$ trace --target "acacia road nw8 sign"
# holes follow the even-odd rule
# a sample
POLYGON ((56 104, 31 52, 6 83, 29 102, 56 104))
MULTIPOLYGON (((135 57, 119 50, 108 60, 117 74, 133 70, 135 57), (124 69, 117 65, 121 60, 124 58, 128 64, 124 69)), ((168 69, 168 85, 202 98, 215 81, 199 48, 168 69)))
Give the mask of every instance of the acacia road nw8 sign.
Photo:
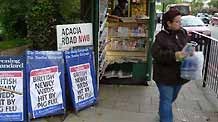
POLYGON ((56 30, 57 28, 57 47, 59 51, 67 50, 72 47, 78 46, 82 46, 93 45, 93 38, 92 27, 92 23, 84 23, 80 24, 71 24, 61 25, 57 25, 56 30))

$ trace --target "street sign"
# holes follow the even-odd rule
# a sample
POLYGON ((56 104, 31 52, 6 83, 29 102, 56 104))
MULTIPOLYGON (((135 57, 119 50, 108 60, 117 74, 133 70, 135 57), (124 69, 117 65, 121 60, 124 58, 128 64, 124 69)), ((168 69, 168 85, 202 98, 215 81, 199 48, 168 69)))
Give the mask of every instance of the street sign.
POLYGON ((92 23, 81 23, 79 24, 74 24, 58 25, 56 26, 57 34, 57 49, 60 51, 67 50, 73 47, 80 46, 86 46, 93 45, 93 36, 92 27, 92 23))

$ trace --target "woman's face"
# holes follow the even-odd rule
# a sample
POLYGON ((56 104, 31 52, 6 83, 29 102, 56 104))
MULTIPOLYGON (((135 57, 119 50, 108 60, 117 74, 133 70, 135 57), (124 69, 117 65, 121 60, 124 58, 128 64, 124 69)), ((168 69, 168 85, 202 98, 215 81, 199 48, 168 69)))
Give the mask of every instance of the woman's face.
POLYGON ((175 17, 172 22, 168 21, 167 23, 168 25, 168 29, 173 30, 179 30, 181 27, 181 15, 179 15, 175 17))

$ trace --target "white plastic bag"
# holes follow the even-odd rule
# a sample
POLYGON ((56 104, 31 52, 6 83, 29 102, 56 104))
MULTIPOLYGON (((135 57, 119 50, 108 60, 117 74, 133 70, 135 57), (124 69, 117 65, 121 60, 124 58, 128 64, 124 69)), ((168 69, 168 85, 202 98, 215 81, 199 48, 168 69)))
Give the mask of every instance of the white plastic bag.
POLYGON ((184 48, 183 47, 182 51, 186 56, 191 56, 195 50, 195 48, 198 44, 196 42, 192 41, 191 42, 186 44, 184 48))
POLYGON ((203 63, 204 59, 203 52, 197 51, 196 53, 195 51, 193 55, 188 57, 182 62, 180 70, 181 70, 180 75, 181 78, 188 80, 201 80, 202 78, 203 63))

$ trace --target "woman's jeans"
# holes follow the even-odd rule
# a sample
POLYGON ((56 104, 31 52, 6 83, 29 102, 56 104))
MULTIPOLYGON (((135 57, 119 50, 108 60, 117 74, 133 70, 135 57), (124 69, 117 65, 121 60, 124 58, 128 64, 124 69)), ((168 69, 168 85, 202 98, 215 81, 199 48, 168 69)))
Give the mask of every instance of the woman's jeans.
POLYGON ((172 105, 174 101, 175 101, 180 90, 182 86, 180 85, 173 85, 171 86, 158 83, 157 85, 160 95, 159 112, 160 118, 160 122, 173 122, 173 116, 172 105))

